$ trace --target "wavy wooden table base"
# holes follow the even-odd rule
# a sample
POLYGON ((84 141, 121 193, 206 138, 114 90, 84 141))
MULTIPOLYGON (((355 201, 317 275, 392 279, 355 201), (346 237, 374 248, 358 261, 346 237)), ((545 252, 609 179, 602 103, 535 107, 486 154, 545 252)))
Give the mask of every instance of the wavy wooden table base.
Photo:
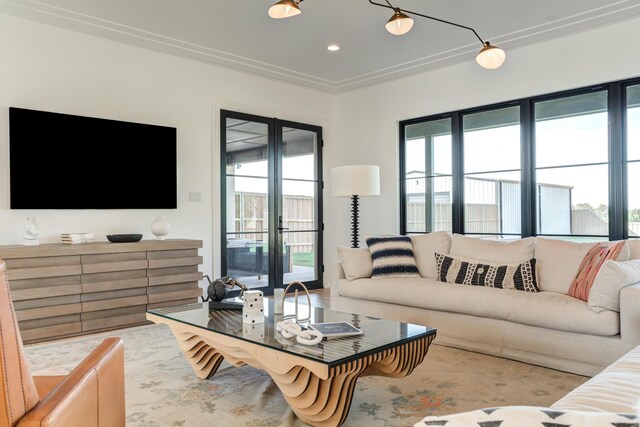
POLYGON ((361 375, 378 375, 392 377, 403 377, 408 375, 422 362, 435 335, 427 336, 331 367, 325 364, 239 339, 194 327, 152 314, 147 314, 147 318, 153 322, 168 324, 177 339, 180 347, 199 379, 206 379, 214 375, 223 359, 235 366, 249 365, 267 372, 277 385, 294 412, 303 421, 314 426, 340 426, 346 419, 351 403, 356 382, 361 375))

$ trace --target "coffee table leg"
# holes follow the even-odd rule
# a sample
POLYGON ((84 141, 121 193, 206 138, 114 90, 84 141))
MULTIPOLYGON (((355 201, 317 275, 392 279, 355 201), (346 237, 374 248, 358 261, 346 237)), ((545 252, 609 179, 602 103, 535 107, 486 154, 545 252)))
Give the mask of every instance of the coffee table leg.
MULTIPOLYGON (((431 335, 408 342, 331 367, 326 370, 326 366, 292 355, 232 338, 210 333, 206 338, 182 323, 160 320, 170 326, 184 354, 199 379, 206 379, 214 375, 224 358, 235 367, 247 364, 267 372, 279 388, 294 412, 303 421, 315 427, 334 427, 342 425, 347 417, 351 404, 354 390, 358 377, 368 375, 375 375, 400 378, 408 375, 422 362, 435 335, 431 335)), ((159 320, 151 315, 151 320, 159 320)))
POLYGON ((283 394, 285 398, 297 416, 303 421, 313 426, 332 427, 343 424, 349 412, 356 383, 359 376, 376 375, 392 377, 403 377, 409 375, 417 365, 423 361, 433 337, 431 336, 408 343, 337 366, 331 369, 329 378, 321 379, 310 371, 297 365, 284 375, 266 369, 283 394))
POLYGON ((176 336, 179 346, 184 353, 185 357, 192 367, 196 376, 201 379, 207 379, 214 375, 224 359, 223 355, 207 343, 199 336, 191 334, 179 333, 174 331, 174 335, 176 336))

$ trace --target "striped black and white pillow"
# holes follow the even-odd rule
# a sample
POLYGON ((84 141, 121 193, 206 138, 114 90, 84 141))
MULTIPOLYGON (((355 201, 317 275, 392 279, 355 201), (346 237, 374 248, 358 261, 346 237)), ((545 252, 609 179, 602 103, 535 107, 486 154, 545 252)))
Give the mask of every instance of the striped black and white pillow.
POLYGON ((539 292, 538 282, 536 272, 536 259, 533 258, 516 265, 491 265, 457 258, 445 255, 435 252, 437 272, 437 279, 442 282, 516 290, 531 292, 539 292))
POLYGON ((420 277, 414 256, 412 242, 410 236, 392 236, 388 237, 370 237, 365 239, 371 255, 373 266, 372 278, 411 277, 420 277))

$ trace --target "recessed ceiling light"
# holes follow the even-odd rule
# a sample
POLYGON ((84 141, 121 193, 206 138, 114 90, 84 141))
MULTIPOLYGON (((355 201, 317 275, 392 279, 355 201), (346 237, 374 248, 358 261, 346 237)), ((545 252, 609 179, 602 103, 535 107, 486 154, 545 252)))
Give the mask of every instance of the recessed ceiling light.
POLYGON ((327 48, 328 50, 333 52, 336 51, 340 50, 340 46, 336 44, 330 44, 327 48))

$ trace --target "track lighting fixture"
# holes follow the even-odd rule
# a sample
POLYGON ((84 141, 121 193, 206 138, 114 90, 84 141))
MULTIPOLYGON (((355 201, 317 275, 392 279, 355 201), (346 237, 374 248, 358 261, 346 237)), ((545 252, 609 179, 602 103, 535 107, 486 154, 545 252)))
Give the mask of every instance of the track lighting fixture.
MULTIPOLYGON (((495 69, 500 67, 504 63, 506 55, 504 51, 498 47, 491 45, 489 41, 484 41, 473 28, 430 16, 394 7, 389 0, 385 0, 386 4, 379 3, 369 0, 370 4, 393 10, 393 14, 386 24, 385 27, 389 33, 396 35, 403 35, 410 31, 413 26, 414 21, 410 15, 414 15, 472 31, 476 37, 482 44, 482 48, 476 57, 476 62, 481 66, 488 69, 495 69)), ((301 13, 298 5, 302 0, 280 0, 269 9, 269 15, 273 18, 285 18, 297 15, 301 13)))
POLYGON ((276 3, 270 7, 268 13, 271 18, 277 19, 286 18, 298 15, 302 12, 297 5, 304 0, 281 0, 276 3))
POLYGON ((395 12, 389 20, 385 26, 388 32, 395 35, 401 35, 405 34, 410 31, 413 26, 414 22, 412 18, 405 14, 399 9, 395 9, 395 12))

